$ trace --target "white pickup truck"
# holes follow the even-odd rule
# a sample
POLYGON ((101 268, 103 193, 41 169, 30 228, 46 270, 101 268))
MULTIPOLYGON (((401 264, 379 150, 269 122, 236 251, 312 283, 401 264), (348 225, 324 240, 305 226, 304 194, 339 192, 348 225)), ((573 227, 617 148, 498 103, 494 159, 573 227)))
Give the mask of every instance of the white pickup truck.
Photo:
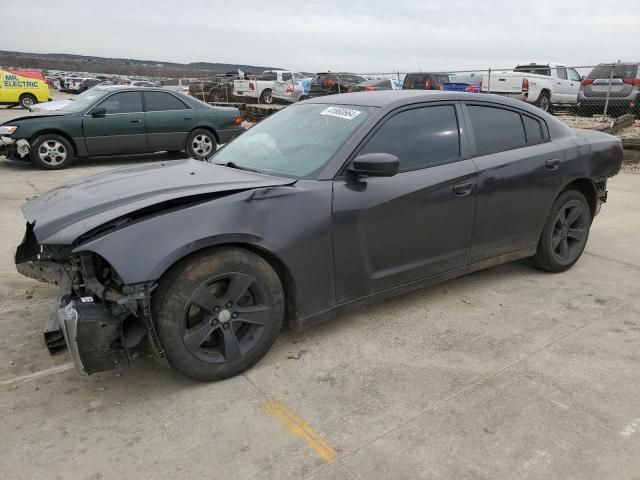
POLYGON ((296 81, 306 78, 301 73, 289 71, 273 70, 263 71, 263 73, 259 78, 234 80, 233 95, 239 97, 257 98, 260 103, 269 104, 273 103, 273 98, 272 94, 276 83, 285 82, 292 82, 292 79, 296 81))
POLYGON ((491 72, 491 75, 485 74, 482 79, 481 92, 503 95, 522 100, 536 105, 545 111, 550 112, 554 105, 576 105, 577 97, 580 86, 581 76, 575 69, 554 63, 532 63, 534 64, 519 65, 511 71, 491 72))

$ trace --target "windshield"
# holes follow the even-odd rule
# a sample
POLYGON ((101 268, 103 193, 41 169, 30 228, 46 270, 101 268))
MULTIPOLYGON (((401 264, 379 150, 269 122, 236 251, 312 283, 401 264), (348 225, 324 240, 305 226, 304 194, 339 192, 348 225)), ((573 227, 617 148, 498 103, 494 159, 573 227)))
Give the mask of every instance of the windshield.
POLYGON ((290 106, 264 120, 221 149, 212 159, 215 164, 231 164, 237 167, 275 175, 296 178, 310 178, 320 170, 375 109, 370 107, 318 104, 302 104, 290 106))
POLYGON ((72 112, 74 113, 82 111, 87 108, 93 105, 96 101, 104 96, 109 92, 103 90, 99 90, 94 88, 95 89, 90 89, 74 97, 74 101, 64 106, 60 111, 72 112))

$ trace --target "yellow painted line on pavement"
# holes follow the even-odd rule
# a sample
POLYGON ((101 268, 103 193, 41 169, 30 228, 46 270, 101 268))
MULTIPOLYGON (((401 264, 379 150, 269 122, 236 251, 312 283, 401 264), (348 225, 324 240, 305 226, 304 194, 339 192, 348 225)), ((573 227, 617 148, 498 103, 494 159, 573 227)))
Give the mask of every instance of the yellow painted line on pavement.
POLYGON ((334 463, 337 459, 338 454, 326 440, 300 417, 286 406, 284 403, 277 401, 267 401, 262 406, 262 410, 281 424, 288 433, 303 440, 319 457, 327 463, 334 463))

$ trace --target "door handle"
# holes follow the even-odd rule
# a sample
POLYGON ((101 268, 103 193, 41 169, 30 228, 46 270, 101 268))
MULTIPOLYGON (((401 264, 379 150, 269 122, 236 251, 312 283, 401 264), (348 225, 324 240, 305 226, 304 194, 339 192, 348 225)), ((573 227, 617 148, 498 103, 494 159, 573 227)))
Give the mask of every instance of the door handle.
POLYGON ((142 121, 139 119, 131 119, 131 123, 139 123, 142 121))
POLYGON ((184 120, 187 121, 192 120, 192 117, 184 117, 184 120))
POLYGON ((457 196, 462 197, 468 195, 473 189, 473 183, 469 182, 467 182, 463 183, 457 184, 452 187, 453 193, 457 196))
POLYGON ((550 170, 554 171, 558 169, 560 161, 560 160, 556 158, 554 159, 549 159, 545 161, 545 167, 550 170))

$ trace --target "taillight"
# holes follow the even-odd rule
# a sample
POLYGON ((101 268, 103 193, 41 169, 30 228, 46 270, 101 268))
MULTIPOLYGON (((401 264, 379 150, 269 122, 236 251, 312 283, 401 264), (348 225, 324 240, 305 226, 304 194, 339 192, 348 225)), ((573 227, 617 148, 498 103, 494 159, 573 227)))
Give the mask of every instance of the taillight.
POLYGON ((251 82, 249 82, 249 90, 255 90, 255 84, 251 82))
POLYGON ((581 81, 581 85, 584 86, 586 86, 592 84, 594 80, 592 79, 584 79, 581 81))
POLYGON ((330 87, 336 84, 336 81, 332 80, 329 79, 322 82, 322 85, 325 87, 330 87))
POLYGON ((293 93, 294 89, 293 90, 293 86, 289 85, 288 87, 287 85, 287 89, 286 92, 289 93, 293 93))
POLYGON ((425 88, 426 90, 430 90, 432 85, 431 79, 428 78, 425 83, 425 88))
POLYGON ((372 86, 366 86, 364 89, 364 91, 373 91, 376 89, 372 86))
POLYGON ((522 83, 522 92, 524 93, 528 93, 529 87, 529 83, 527 78, 523 78, 522 83))
POLYGON ((640 79, 636 78, 629 77, 625 78, 624 77, 623 81, 625 84, 634 85, 640 85, 640 79))
POLYGON ((478 86, 474 85, 468 85, 465 89, 466 92, 475 93, 477 93, 479 90, 478 86))
POLYGON ((239 115, 235 118, 234 123, 234 124, 239 126, 240 124, 241 126, 242 121, 242 117, 239 115))

